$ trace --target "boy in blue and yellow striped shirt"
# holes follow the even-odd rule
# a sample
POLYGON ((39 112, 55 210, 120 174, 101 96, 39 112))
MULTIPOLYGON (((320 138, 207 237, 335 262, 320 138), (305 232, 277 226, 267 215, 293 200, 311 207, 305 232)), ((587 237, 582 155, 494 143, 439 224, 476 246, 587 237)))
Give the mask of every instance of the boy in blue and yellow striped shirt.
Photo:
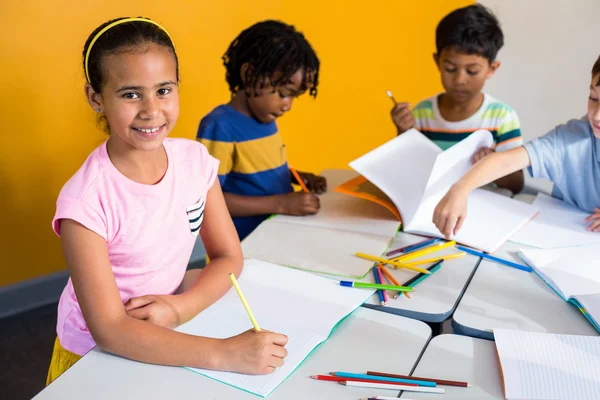
MULTIPOLYGON (((495 16, 481 5, 473 5, 453 11, 441 20, 436 29, 436 53, 434 59, 441 74, 442 82, 445 92, 422 101, 411 111, 409 103, 398 103, 392 111, 392 119, 400 134, 413 127, 420 131, 444 150, 465 138, 478 129, 488 129, 495 139, 495 149, 482 149, 474 157, 474 162, 495 151, 506 151, 523 145, 518 117, 515 111, 505 104, 482 92, 485 81, 493 75, 500 64, 495 58, 503 43, 503 33, 495 16)), ((523 171, 518 171, 510 175, 499 179, 494 183, 515 193, 522 190, 524 183, 523 171)))
MULTIPOLYGON (((271 214, 307 215, 317 213, 320 206, 319 199, 312 193, 293 192, 292 183, 296 183, 289 171, 284 146, 275 121, 285 113, 290 111, 294 99, 307 91, 314 97, 317 93, 319 61, 314 51, 303 35, 292 26, 276 21, 265 21, 256 24, 243 31, 231 44, 223 57, 228 85, 233 97, 228 104, 219 106, 202 119, 196 136, 220 162, 218 174, 226 202, 239 236, 242 240, 271 214)), ((311 192, 321 193, 326 190, 326 180, 313 174, 298 172, 301 178, 311 192)))

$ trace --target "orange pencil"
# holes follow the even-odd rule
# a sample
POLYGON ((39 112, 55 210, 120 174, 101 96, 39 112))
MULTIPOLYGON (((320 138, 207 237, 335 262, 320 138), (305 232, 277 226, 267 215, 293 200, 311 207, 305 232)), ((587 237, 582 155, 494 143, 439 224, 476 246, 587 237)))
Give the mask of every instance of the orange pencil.
POLYGON ((308 193, 309 191, 303 180, 301 178, 298 173, 292 166, 288 166, 289 168, 289 169, 296 179, 298 183, 301 187, 303 191, 308 193))
MULTIPOLYGON (((399 286, 401 285, 398 282, 392 275, 383 265, 384 264, 379 264, 380 268, 382 272, 394 285, 399 286)), ((409 293, 403 292, 406 297, 410 298, 410 295, 407 294, 409 293)), ((394 299, 398 297, 399 292, 393 296, 394 299)))

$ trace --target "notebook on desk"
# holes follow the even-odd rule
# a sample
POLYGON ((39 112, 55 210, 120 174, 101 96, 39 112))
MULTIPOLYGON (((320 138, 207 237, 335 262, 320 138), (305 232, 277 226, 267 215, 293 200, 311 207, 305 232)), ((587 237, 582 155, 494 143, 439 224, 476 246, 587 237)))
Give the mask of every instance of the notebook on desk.
POLYGON ((527 249, 519 251, 519 255, 540 277, 548 285, 563 299, 575 305, 600 333, 600 270, 599 266, 600 244, 584 246, 553 249, 527 249))
POLYGON ((552 248, 578 246, 596 243, 600 243, 600 233, 587 231, 587 225, 584 220, 589 216, 589 213, 572 206, 560 200, 544 194, 538 194, 532 204, 540 210, 539 214, 529 223, 509 239, 513 242, 539 248, 552 248))
MULTIPOLYGON (((287 268, 256 260, 245 260, 243 272, 238 282, 261 328, 288 335, 289 341, 287 345, 288 355, 285 360, 285 364, 270 375, 248 375, 192 368, 190 370, 259 396, 265 397, 284 381, 318 345, 326 340, 341 321, 363 303, 375 291, 342 287, 338 282, 312 274, 287 268)), ((189 334, 217 338, 232 337, 252 328, 252 323, 233 287, 227 294, 194 318, 175 330, 189 334)))
POLYGON ((600 399, 600 337, 539 333, 500 329, 494 329, 495 344, 497 349, 506 400, 548 400, 569 399, 592 400, 600 399))
MULTIPOLYGON (((433 212, 437 204, 450 188, 457 181, 470 169, 472 156, 480 148, 493 146, 493 137, 489 131, 481 130, 475 132, 446 151, 442 151, 438 146, 415 129, 411 129, 350 163, 351 167, 378 188, 385 196, 374 192, 358 179, 343 185, 337 190, 346 193, 355 191, 357 196, 377 202, 387 207, 392 204, 401 218, 404 232, 440 237, 442 235, 432 222, 433 212)), ((463 244, 488 252, 493 252, 532 218, 536 215, 537 209, 530 205, 481 189, 477 189, 469 196, 468 207, 468 216, 458 234, 453 239, 463 244)))

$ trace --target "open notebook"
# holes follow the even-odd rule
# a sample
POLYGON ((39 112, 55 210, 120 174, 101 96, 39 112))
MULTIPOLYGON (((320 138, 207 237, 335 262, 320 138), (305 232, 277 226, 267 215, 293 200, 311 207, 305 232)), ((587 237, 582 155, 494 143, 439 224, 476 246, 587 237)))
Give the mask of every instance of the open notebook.
MULTIPOLYGON (((334 280, 256 260, 245 260, 244 269, 238 282, 261 328, 285 334, 290 338, 286 347, 288 355, 283 366, 270 375, 248 375, 192 368, 190 370, 254 394, 265 397, 284 381, 318 345, 327 339, 339 323, 373 294, 373 290, 368 290, 342 287, 334 280)), ((233 288, 222 298, 188 322, 176 329, 181 332, 194 335, 218 338, 232 337, 252 328, 252 324, 238 296, 233 288)))
POLYGON ((600 332, 600 271, 598 259, 600 252, 600 244, 554 249, 527 249, 519 251, 519 256, 561 297, 566 301, 570 302, 579 308, 596 329, 600 332))
POLYGON ((541 248, 552 248, 576 246, 596 243, 600 243, 600 233, 587 231, 587 225, 584 221, 590 213, 583 211, 560 200, 544 194, 538 194, 533 203, 535 207, 539 208, 540 212, 534 219, 510 238, 511 241, 529 246, 541 248))
POLYGON ((539 333, 500 329, 494 329, 495 342, 498 354, 503 381, 505 396, 506 400, 552 400, 565 399, 596 400, 600 399, 600 337, 539 333))
MULTIPOLYGON (((321 205, 319 214, 301 217, 282 215, 275 216, 265 221, 242 242, 242 249, 245 257, 261 260, 295 268, 332 275, 356 278, 364 277, 373 265, 372 261, 362 259, 355 256, 356 251, 379 256, 386 250, 398 231, 400 223, 390 212, 372 203, 356 198, 350 198, 339 193, 329 191, 319 196, 321 205)), ((331 186, 356 176, 354 171, 332 170, 323 173, 331 186)))
MULTIPOLYGON (((457 181, 470 169, 472 156, 480 148, 493 146, 493 137, 489 131, 481 130, 475 132, 445 152, 415 129, 411 129, 350 163, 351 167, 380 189, 395 206, 401 218, 404 232, 440 237, 440 233, 432 221, 433 212, 437 204, 450 188, 457 181)), ((454 241, 492 253, 520 228, 536 215, 537 209, 530 205, 481 189, 476 189, 469 197, 467 218, 454 241)), ((360 185, 356 185, 362 198, 376 197, 383 201, 387 201, 360 185)))

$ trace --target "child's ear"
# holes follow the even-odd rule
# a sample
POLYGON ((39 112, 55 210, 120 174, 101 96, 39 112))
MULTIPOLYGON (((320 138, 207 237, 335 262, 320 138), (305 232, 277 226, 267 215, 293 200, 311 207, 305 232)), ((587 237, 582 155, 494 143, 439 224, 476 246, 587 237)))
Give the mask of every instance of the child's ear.
POLYGON ((99 113, 103 112, 104 109, 101 95, 95 92, 91 85, 87 83, 84 88, 84 91, 88 102, 95 112, 99 113))
POLYGON ((500 66, 501 65, 500 61, 496 61, 493 61, 490 65, 486 79, 487 79, 491 78, 500 66))
POLYGON ((439 54, 437 53, 433 53, 433 58, 436 65, 437 66, 439 66, 439 54))
POLYGON ((248 82, 252 76, 253 70, 253 66, 249 63, 245 63, 241 66, 240 71, 240 77, 244 87, 247 87, 248 82))

